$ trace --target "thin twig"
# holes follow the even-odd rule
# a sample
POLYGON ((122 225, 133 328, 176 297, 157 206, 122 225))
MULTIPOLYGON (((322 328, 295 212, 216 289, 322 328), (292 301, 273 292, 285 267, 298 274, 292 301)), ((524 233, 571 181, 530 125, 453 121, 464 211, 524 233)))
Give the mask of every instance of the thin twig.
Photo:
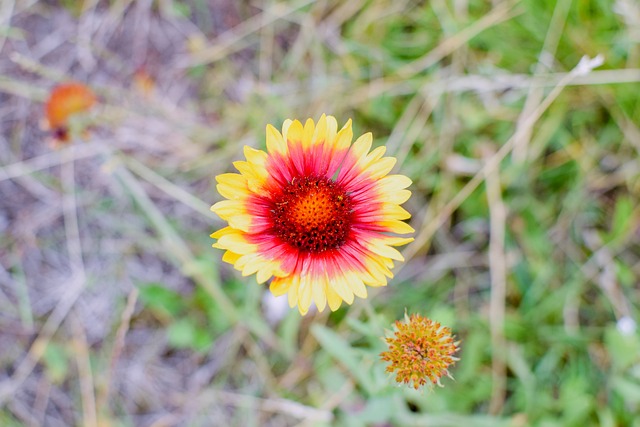
POLYGON ((90 354, 85 331, 83 327, 81 319, 76 315, 70 315, 71 327, 74 337, 72 345, 77 365, 80 384, 82 406, 83 422, 83 426, 88 427, 97 427, 96 403, 94 383, 90 362, 90 354))
POLYGON ((76 147, 72 145, 70 151, 65 151, 63 155, 63 162, 61 166, 61 179, 64 192, 62 200, 63 213, 69 260, 72 270, 78 270, 81 275, 85 277, 85 270, 83 261, 77 212, 75 177, 75 170, 73 158, 73 151, 76 147))
POLYGON ((211 212, 209 205, 160 175, 132 157, 121 155, 120 158, 132 172, 144 179, 178 201, 189 207, 209 219, 217 220, 217 216, 211 212))
POLYGON ((68 162, 95 156, 102 153, 98 148, 98 145, 89 143, 80 145, 71 145, 62 149, 26 160, 0 167, 0 181, 11 179, 33 173, 42 170, 61 165, 68 162))
POLYGON ((490 308, 490 319, 492 358, 492 391, 489 406, 489 414, 496 415, 501 412, 506 395, 506 374, 505 355, 506 347, 504 331, 506 285, 506 272, 507 274, 505 247, 505 225, 507 212, 502 197, 499 169, 496 168, 487 172, 485 176, 487 199, 489 207, 490 225, 489 260, 489 264, 491 283, 490 308))
POLYGON ((301 419, 318 422, 328 422, 333 420, 333 414, 327 410, 313 408, 291 400, 280 398, 275 399, 271 398, 262 398, 250 395, 231 392, 220 390, 209 389, 203 393, 205 400, 213 398, 216 402, 237 407, 244 407, 255 408, 267 412, 284 414, 301 419))
MULTIPOLYGON (((572 0, 561 0, 556 3, 553 15, 548 28, 547 34, 534 71, 535 76, 541 74, 549 61, 554 57, 570 7, 572 0)), ((529 89, 525 103, 518 119, 518 127, 522 124, 533 110, 541 101, 543 97, 543 92, 542 88, 531 85, 529 89)), ((524 133, 514 142, 514 146, 512 154, 513 158, 517 163, 526 160, 528 143, 531 137, 532 129, 524 133)))
POLYGON ((97 398, 98 407, 104 410, 108 409, 111 388, 115 371, 115 367, 124 347, 125 341, 125 337, 129 329, 131 318, 133 314, 139 293, 138 287, 134 287, 129 294, 125 308, 122 313, 120 319, 120 323, 116 333, 110 359, 109 369, 108 369, 104 388, 102 389, 97 398))

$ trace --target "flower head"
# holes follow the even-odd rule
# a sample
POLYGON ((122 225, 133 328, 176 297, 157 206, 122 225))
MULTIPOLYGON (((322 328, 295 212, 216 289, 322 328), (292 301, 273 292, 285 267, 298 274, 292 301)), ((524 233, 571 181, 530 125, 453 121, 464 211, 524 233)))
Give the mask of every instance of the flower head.
POLYGON ((410 179, 401 175, 388 175, 396 160, 391 157, 383 157, 385 147, 379 147, 371 151, 372 133, 365 134, 352 143, 353 134, 350 121, 338 132, 335 117, 323 115, 316 125, 310 118, 304 125, 298 121, 285 120, 281 133, 269 124, 266 130, 266 152, 248 147, 243 148, 246 160, 233 163, 240 173, 225 173, 216 177, 218 192, 227 199, 214 204, 211 209, 230 225, 212 234, 217 241, 213 246, 225 250, 223 260, 232 264, 246 276, 256 273, 259 284, 271 279, 270 290, 276 296, 287 294, 290 307, 298 306, 300 312, 305 315, 313 302, 321 312, 327 305, 335 312, 344 300, 350 305, 356 296, 363 298, 367 296, 366 286, 386 286, 395 260, 402 261, 404 257, 393 247, 409 243, 412 239, 390 235, 413 233, 413 229, 403 221, 411 215, 399 205, 409 198, 410 179))
POLYGON ((385 339, 389 349, 381 354, 381 359, 391 363, 385 370, 391 373, 396 372, 396 382, 408 384, 413 382, 413 386, 416 390, 428 382, 440 385, 440 378, 445 375, 450 376, 448 367, 458 360, 454 355, 458 350, 458 342, 455 342, 450 329, 418 314, 412 314, 409 318, 405 313, 405 322, 395 321, 395 332, 393 336, 385 339))
POLYGON ((79 83, 65 83, 54 87, 49 96, 45 108, 47 126, 52 132, 56 143, 61 143, 68 142, 70 138, 69 133, 69 118, 75 114, 88 111, 97 101, 95 94, 86 85, 79 83))

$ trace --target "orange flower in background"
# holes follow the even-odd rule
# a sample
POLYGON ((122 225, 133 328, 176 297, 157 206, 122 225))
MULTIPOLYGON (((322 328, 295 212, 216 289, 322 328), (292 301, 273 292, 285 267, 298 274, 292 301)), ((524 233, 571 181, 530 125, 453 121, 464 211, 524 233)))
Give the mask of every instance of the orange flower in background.
POLYGON ((227 199, 214 204, 211 209, 230 225, 212 234, 217 241, 213 246, 225 250, 223 260, 231 264, 245 276, 256 273, 259 284, 273 278, 269 288, 275 296, 287 294, 290 307, 297 306, 301 314, 306 314, 313 302, 320 312, 327 306, 334 312, 344 301, 351 305, 355 295, 364 299, 367 295, 366 286, 385 286, 395 261, 403 261, 402 255, 394 247, 411 242, 413 238, 397 237, 391 234, 407 234, 415 231, 403 221, 411 216, 401 205, 410 197, 410 179, 402 175, 388 175, 397 160, 391 157, 383 157, 386 148, 379 147, 371 151, 372 133, 365 133, 352 144, 353 133, 350 120, 339 132, 335 117, 323 115, 317 124, 309 118, 304 125, 298 121, 285 120, 281 133, 271 125, 267 125, 266 152, 248 147, 243 148, 247 160, 233 163, 240 173, 227 173, 216 176, 218 192, 227 199))
POLYGON ((97 101, 95 94, 84 84, 72 82, 59 85, 53 88, 47 101, 45 108, 47 127, 53 134, 55 141, 59 143, 68 142, 70 138, 69 131, 69 119, 75 114, 88 111, 97 101))
POLYGON ((459 342, 455 342, 450 329, 418 314, 412 314, 409 318, 405 312, 405 322, 396 321, 394 335, 385 339, 389 349, 381 354, 381 360, 390 362, 385 371, 396 374, 396 382, 407 384, 411 383, 416 390, 428 382, 441 386, 439 379, 445 375, 451 377, 447 368, 460 359, 453 356, 459 349, 459 342))
POLYGON ((133 81, 133 87, 140 93, 147 98, 151 96, 155 90, 156 84, 154 79, 151 75, 146 69, 141 67, 134 73, 132 81, 133 81))

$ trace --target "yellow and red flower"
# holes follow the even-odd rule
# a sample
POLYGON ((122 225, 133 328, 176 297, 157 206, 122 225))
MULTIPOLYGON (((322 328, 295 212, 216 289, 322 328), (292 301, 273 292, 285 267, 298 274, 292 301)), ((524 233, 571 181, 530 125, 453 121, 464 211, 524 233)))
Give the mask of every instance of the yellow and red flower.
POLYGON ((428 383, 440 385, 440 378, 445 375, 450 376, 448 368, 458 360, 454 355, 458 350, 458 343, 451 334, 451 330, 437 322, 433 321, 418 314, 413 314, 409 317, 405 313, 405 322, 396 321, 394 335, 385 339, 388 346, 388 351, 382 352, 380 356, 383 361, 391 362, 386 368, 387 372, 396 373, 396 383, 412 384, 415 390, 428 383))
POLYGON ((233 162, 239 173, 225 173, 216 177, 218 192, 227 199, 214 204, 211 209, 230 225, 210 235, 218 241, 212 246, 225 250, 223 260, 231 264, 245 276, 256 273, 259 284, 273 278, 269 288, 275 296, 288 294, 289 306, 298 306, 300 314, 306 314, 313 302, 320 312, 327 306, 335 312, 344 301, 351 305, 355 296, 366 298, 367 286, 385 286, 395 261, 403 261, 403 256, 393 247, 406 244, 414 239, 391 235, 413 233, 413 229, 403 221, 411 216, 401 205, 410 197, 410 179, 402 175, 388 175, 397 160, 391 157, 383 157, 386 148, 379 147, 371 151, 372 133, 365 133, 352 144, 353 134, 350 120, 338 132, 336 118, 323 115, 316 125, 310 118, 304 125, 299 121, 285 120, 281 133, 269 124, 266 130, 266 152, 248 147, 243 148, 246 160, 233 162))

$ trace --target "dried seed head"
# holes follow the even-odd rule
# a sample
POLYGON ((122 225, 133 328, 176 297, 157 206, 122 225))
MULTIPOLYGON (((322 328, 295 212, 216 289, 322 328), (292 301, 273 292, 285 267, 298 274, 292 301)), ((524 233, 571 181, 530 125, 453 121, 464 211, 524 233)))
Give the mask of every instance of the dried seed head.
POLYGON ((453 356, 459 350, 458 343, 454 339, 449 328, 441 326, 441 324, 417 314, 412 314, 409 318, 405 313, 405 322, 396 321, 394 336, 385 339, 389 349, 381 354, 382 361, 390 362, 385 371, 396 374, 397 383, 411 384, 416 389, 428 383, 440 385, 440 378, 446 375, 451 377, 447 368, 460 359, 453 356))

